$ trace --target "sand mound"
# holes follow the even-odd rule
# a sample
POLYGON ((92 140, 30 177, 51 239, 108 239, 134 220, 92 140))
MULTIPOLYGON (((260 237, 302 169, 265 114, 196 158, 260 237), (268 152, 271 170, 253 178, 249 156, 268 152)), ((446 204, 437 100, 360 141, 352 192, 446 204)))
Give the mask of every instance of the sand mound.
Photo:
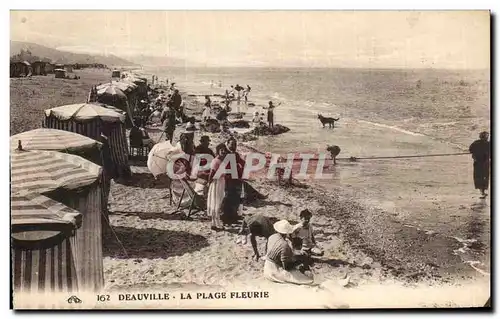
POLYGON ((258 127, 257 127, 248 133, 246 134, 251 134, 259 136, 279 135, 287 132, 291 130, 287 127, 279 124, 274 125, 274 127, 272 128, 265 124, 262 125, 258 127))

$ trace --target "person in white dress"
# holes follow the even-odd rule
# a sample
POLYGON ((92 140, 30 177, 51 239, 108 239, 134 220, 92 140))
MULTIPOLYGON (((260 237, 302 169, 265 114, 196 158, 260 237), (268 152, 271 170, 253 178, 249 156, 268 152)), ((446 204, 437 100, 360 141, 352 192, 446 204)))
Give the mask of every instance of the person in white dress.
POLYGON ((217 231, 225 230, 224 229, 222 222, 220 218, 222 208, 222 204, 225 196, 226 178, 225 174, 216 174, 224 158, 228 153, 227 146, 222 143, 216 146, 216 157, 211 163, 211 170, 208 181, 209 181, 209 188, 207 198, 207 213, 211 218, 211 229, 217 231))

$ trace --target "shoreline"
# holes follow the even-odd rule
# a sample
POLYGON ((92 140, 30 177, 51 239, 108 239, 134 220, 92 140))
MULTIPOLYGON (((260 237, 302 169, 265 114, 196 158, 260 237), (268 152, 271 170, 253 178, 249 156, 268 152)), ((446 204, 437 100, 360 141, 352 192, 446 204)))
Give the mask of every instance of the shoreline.
MULTIPOLYGON (((331 206, 330 211, 336 211, 332 215, 344 224, 342 233, 345 233, 344 241, 360 242, 352 245, 349 249, 359 250, 353 247, 361 247, 379 260, 386 275, 392 274, 397 278, 413 282, 417 281, 421 279, 445 283, 457 278, 478 279, 478 271, 473 266, 465 264, 457 266, 456 273, 448 273, 451 269, 447 269, 443 271, 437 270, 435 266, 431 266, 424 264, 414 263, 410 265, 396 259, 392 258, 382 251, 375 251, 371 249, 365 240, 360 239, 360 230, 356 228, 356 223, 351 223, 350 219, 361 220, 363 213, 375 210, 379 216, 390 214, 381 207, 374 206, 368 207, 354 198, 347 192, 343 192, 340 184, 336 189, 337 194, 333 194, 332 190, 327 191, 319 184, 309 181, 300 181, 299 188, 291 187, 287 189, 290 193, 301 196, 305 192, 310 192, 309 198, 323 198, 322 205, 322 211, 327 210, 331 206), (349 207, 348 212, 345 211, 344 207, 349 207), (353 212, 356 212, 358 216, 353 216, 353 212), (307 187, 306 191, 303 187, 307 187), (350 225, 351 229, 346 225, 350 225)), ((190 105, 190 112, 195 114, 201 112, 195 108, 202 106, 196 101, 197 97, 205 95, 205 93, 194 92, 182 88, 193 86, 189 84, 182 83, 181 91, 185 101, 190 105)), ((239 141, 239 146, 254 151, 264 154, 265 152, 255 147, 256 141, 239 141)), ((208 133, 212 140, 217 140, 216 134, 212 134, 208 133)), ((265 139, 268 136, 258 136, 257 140, 265 139)), ((458 245, 458 243, 450 243, 453 245, 458 245)), ((415 232, 421 232, 419 229, 415 232)))
MULTIPOLYGON (((252 248, 235 245, 236 236, 232 233, 216 234, 209 230, 209 222, 203 217, 195 217, 195 221, 180 221, 167 213, 173 209, 164 198, 166 192, 161 187, 161 181, 153 181, 147 168, 134 166, 134 180, 132 185, 120 185, 113 182, 110 198, 111 224, 126 245, 129 257, 125 258, 118 244, 111 239, 105 243, 105 276, 107 288, 135 286, 140 287, 179 285, 179 287, 202 285, 222 285, 227 287, 247 281, 260 282, 262 264, 249 261, 252 248), (227 282, 225 276, 234 278, 234 282, 227 282)), ((321 241, 325 243, 331 260, 327 263, 319 263, 316 271, 319 278, 327 282, 340 280, 347 275, 353 283, 352 287, 338 286, 334 293, 341 300, 344 295, 356 296, 357 291, 369 291, 373 293, 384 293, 384 285, 410 287, 414 285, 424 286, 421 291, 425 291, 426 287, 444 287, 443 291, 458 284, 466 286, 480 284, 486 285, 489 278, 479 275, 469 264, 460 269, 472 275, 463 278, 438 276, 435 267, 420 268, 419 264, 408 265, 406 260, 389 259, 391 252, 371 251, 370 246, 359 227, 369 210, 339 184, 335 194, 314 183, 301 183, 307 188, 299 187, 279 188, 265 181, 257 181, 252 183, 257 189, 270 194, 269 200, 254 207, 244 207, 244 214, 260 212, 294 221, 298 220, 297 212, 300 207, 312 207, 315 213, 313 221, 321 241), (380 285, 380 291, 370 290, 372 285, 380 285)), ((32 83, 35 97, 41 94, 44 100, 36 103, 40 109, 69 104, 54 92, 47 93, 50 87, 47 83, 59 86, 63 83, 63 93, 83 91, 67 98, 76 103, 88 88, 90 79, 57 81, 33 78, 32 83)), ((390 217, 387 211, 382 210, 375 215, 384 223, 390 217)), ((18 104, 26 104, 31 97, 20 95, 18 104)), ((240 146, 255 149, 254 142, 240 142, 240 146)), ((353 305, 360 305, 354 297, 344 302, 353 305)), ((183 98, 189 100, 193 92, 183 92, 183 98)), ((10 112, 20 112, 14 102, 10 112)), ((482 292, 476 305, 484 304, 482 292)), ((449 306, 449 300, 443 300, 440 305, 449 306)), ((24 124, 24 130, 35 128, 24 124)), ((463 300, 463 296, 456 295, 456 300, 463 300)), ((263 249, 263 242, 259 241, 259 249, 263 249)), ((280 290, 285 289, 283 285, 278 285, 280 290)), ((200 108, 202 103, 193 103, 200 108)), ((341 307, 339 303, 331 307, 341 307)), ((416 233, 418 239, 422 234, 416 233)), ((29 113, 37 112, 36 108, 29 113)), ((369 298, 369 294, 362 296, 369 298)))

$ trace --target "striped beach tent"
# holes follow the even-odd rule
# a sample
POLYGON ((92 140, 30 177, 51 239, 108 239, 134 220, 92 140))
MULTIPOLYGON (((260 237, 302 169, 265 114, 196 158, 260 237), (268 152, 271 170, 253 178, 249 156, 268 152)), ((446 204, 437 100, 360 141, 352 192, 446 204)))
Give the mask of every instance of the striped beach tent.
POLYGON ((101 133, 108 132, 109 143, 114 169, 114 173, 110 173, 113 179, 122 177, 127 178, 131 176, 131 171, 128 159, 129 154, 126 133, 126 129, 124 125, 125 119, 125 115, 119 110, 111 106, 89 103, 67 105, 45 110, 45 116, 44 127, 74 132, 99 141, 101 133))
POLYGON ((77 261, 76 268, 79 280, 79 289, 96 291, 102 287, 104 282, 103 275, 101 210, 102 212, 100 179, 102 172, 101 167, 78 156, 64 153, 49 151, 29 151, 16 149, 11 151, 11 195, 23 191, 41 194, 80 212, 83 216, 82 226, 76 232, 75 237, 77 261))
POLYGON ((82 216, 79 212, 40 194, 23 191, 11 194, 11 234, 12 272, 14 293, 33 293, 42 294, 65 291, 70 292, 78 290, 78 276, 77 269, 78 265, 76 249, 77 244, 75 234, 82 222, 82 216))
MULTIPOLYGON (((19 148, 19 142, 24 150, 46 150, 57 151, 80 156, 100 166, 103 166, 103 154, 101 154, 101 149, 102 143, 88 137, 72 132, 61 130, 42 128, 32 130, 15 135, 10 137, 10 149, 13 150, 19 148)), ((110 191, 110 183, 102 183, 101 187, 103 192, 102 199, 103 210, 107 209, 108 199, 108 195, 110 191)))

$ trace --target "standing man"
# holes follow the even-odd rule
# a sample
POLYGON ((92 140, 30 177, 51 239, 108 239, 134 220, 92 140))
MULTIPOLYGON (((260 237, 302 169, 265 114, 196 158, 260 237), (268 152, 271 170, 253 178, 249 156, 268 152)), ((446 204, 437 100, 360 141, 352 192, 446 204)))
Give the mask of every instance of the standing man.
MULTIPOLYGON (((180 94, 178 89, 175 89, 174 92, 170 98, 170 100, 174 109, 177 111, 178 110, 180 110, 180 106, 182 105, 182 98, 180 94)), ((174 85, 173 83, 172 85, 174 85)))
POLYGON ((176 117, 175 112, 172 108, 167 106, 164 109, 161 116, 161 120, 163 121, 163 128, 165 135, 166 140, 169 140, 172 145, 176 124, 176 117))
POLYGON ((489 183, 490 157, 490 143, 488 140, 489 136, 489 132, 481 132, 479 135, 479 139, 473 142, 469 147, 469 151, 472 155, 474 161, 473 166, 473 174, 474 184, 475 188, 480 190, 481 194, 481 198, 485 198, 487 195, 485 191, 488 189, 489 183))

